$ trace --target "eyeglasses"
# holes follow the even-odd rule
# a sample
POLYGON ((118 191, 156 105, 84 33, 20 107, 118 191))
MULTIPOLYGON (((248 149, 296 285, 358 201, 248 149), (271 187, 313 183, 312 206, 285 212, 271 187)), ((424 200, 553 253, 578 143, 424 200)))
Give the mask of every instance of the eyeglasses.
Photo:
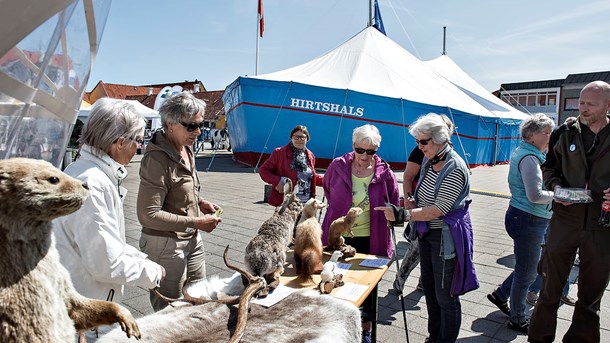
POLYGON ((129 140, 133 141, 141 145, 144 144, 144 140, 141 138, 129 138, 129 140))
POLYGON ((203 131, 204 127, 204 122, 198 123, 188 123, 180 122, 181 125, 185 127, 188 132, 192 132, 198 129, 201 131, 203 131))
POLYGON ((296 140, 306 140, 307 138, 307 136, 303 135, 293 135, 292 138, 296 140))
POLYGON ((357 147, 354 147, 354 151, 359 154, 363 154, 366 153, 366 154, 371 156, 376 154, 377 152, 377 150, 369 149, 365 149, 357 147))
MULTIPOLYGON (((141 138, 135 138, 123 137, 123 139, 129 140, 133 142, 135 142, 142 145, 143 143, 144 145, 144 140, 141 138)), ((114 143, 118 142, 120 138, 118 138, 112 143, 114 143)))
POLYGON ((416 144, 420 145, 421 144, 422 146, 426 146, 432 139, 432 137, 429 137, 431 138, 420 140, 415 139, 417 140, 415 140, 416 144))

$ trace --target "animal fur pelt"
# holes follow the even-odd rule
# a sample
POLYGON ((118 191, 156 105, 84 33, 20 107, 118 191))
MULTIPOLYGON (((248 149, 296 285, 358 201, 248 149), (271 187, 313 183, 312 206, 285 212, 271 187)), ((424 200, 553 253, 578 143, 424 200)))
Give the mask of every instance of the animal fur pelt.
POLYGON ((322 260, 323 249, 322 240, 322 230, 321 226, 316 218, 316 211, 326 206, 324 203, 316 199, 312 198, 306 204, 303 209, 301 216, 302 221, 296 226, 296 236, 294 248, 294 253, 296 272, 306 276, 310 276, 321 272, 323 267, 322 260))
POLYGON ((45 161, 18 158, 0 161, 0 342, 74 342, 77 331, 119 322, 127 336, 139 336, 138 328, 129 311, 116 303, 95 300, 83 297, 74 290, 68 272, 59 262, 59 256, 53 240, 51 220, 74 212, 80 208, 88 193, 85 184, 63 173, 45 161))
MULTIPOLYGON (((361 341, 361 322, 359 310, 354 304, 328 296, 321 296, 313 290, 296 292, 268 309, 256 304, 251 304, 248 316, 248 323, 242 341, 250 343, 272 342, 276 343, 313 342, 339 342, 352 343, 361 341)), ((206 343, 227 342, 235 327, 237 308, 217 303, 192 306, 187 304, 175 308, 169 307, 159 312, 137 320, 142 335, 140 343, 168 343, 172 342, 191 343, 199 342, 206 343)), ((116 329, 99 339, 97 343, 132 342, 116 329)))
MULTIPOLYGON (((276 209, 273 215, 261 225, 256 236, 249 242, 246 248, 244 260, 246 268, 255 276, 259 276, 264 277, 269 287, 268 291, 276 288, 279 283, 279 278, 284 272, 284 265, 286 261, 286 252, 292 239, 292 234, 296 219, 303 209, 303 205, 297 196, 298 186, 290 193, 291 185, 290 179, 286 179, 286 190, 282 205, 276 209)), ((265 295, 264 291, 259 295, 265 295)))

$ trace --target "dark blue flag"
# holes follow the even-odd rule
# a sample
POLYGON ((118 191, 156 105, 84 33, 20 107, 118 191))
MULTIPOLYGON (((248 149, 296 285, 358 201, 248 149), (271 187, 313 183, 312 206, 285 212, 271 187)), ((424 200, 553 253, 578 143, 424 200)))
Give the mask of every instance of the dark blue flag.
POLYGON ((378 2, 379 1, 375 0, 374 9, 374 22, 373 26, 385 35, 386 35, 379 7, 378 2))

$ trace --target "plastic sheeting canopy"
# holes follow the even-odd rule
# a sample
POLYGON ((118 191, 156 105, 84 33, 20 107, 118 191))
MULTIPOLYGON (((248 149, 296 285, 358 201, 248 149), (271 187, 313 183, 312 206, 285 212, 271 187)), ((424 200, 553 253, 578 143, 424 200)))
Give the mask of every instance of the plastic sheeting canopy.
POLYGON ((0 16, 0 32, 4 38, 0 43, 0 158, 23 157, 47 160, 56 166, 60 166, 76 119, 81 101, 111 5, 111 1, 75 0, 37 1, 8 0, 3 2, 3 12, 0 16))

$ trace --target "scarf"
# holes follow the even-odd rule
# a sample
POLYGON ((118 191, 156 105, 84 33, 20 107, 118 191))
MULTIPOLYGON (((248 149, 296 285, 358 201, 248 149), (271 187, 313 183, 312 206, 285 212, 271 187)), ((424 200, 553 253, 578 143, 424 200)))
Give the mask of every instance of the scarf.
POLYGON ((290 169, 295 170, 302 172, 306 170, 308 168, 307 161, 307 156, 305 152, 305 148, 303 149, 297 149, 290 141, 289 145, 291 149, 293 154, 293 158, 291 163, 290 165, 290 169))
POLYGON ((451 143, 447 143, 430 161, 431 166, 432 165, 436 165, 440 162, 445 160, 448 152, 451 151, 452 145, 451 147, 451 143))

